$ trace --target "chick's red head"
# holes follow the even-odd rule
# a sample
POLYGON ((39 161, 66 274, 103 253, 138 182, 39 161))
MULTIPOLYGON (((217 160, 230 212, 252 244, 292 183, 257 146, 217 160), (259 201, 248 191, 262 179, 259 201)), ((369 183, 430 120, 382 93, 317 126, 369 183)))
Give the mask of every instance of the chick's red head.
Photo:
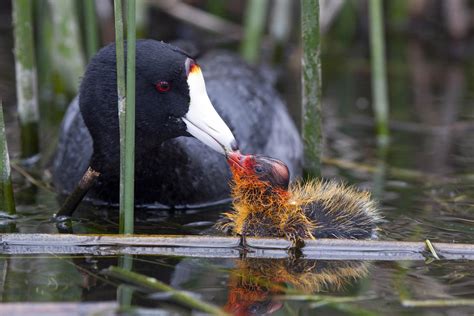
POLYGON ((255 182, 259 182, 273 189, 284 190, 284 191, 288 190, 290 176, 288 167, 280 160, 265 156, 257 155, 244 155, 239 152, 232 152, 227 155, 227 160, 233 174, 235 181, 241 180, 246 181, 249 183, 255 182))

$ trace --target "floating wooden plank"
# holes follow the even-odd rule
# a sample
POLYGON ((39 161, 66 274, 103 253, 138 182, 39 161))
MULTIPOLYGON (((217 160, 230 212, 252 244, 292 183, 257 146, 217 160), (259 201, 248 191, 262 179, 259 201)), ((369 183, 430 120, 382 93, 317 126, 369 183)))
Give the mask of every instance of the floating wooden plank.
MULTIPOLYGON (((267 238, 246 238, 247 247, 244 252, 240 244, 240 239, 236 237, 201 236, 161 235, 87 235, 52 234, 0 234, 0 254, 8 255, 43 254, 83 254, 103 256, 130 254, 135 255, 151 255, 186 256, 212 258, 237 258, 243 255, 255 258, 288 258, 288 250, 293 245, 285 239, 267 238)), ((373 240, 318 239, 320 240, 306 240, 305 245, 301 250, 305 259, 342 260, 372 260, 376 261, 423 260, 427 258, 432 258, 432 254, 427 250, 425 242, 384 241, 373 240)), ((474 260, 474 244, 440 243, 432 242, 433 247, 441 259, 452 260, 474 260)))
POLYGON ((34 302, 4 303, 0 304, 0 314, 13 316, 18 315, 53 315, 57 316, 64 315, 115 315, 119 307, 117 303, 112 301, 106 301, 104 302, 78 302, 56 303, 48 303, 50 302, 40 303, 34 302))
POLYGON ((4 245, 17 245, 26 246, 30 245, 43 246, 47 245, 60 247, 61 246, 162 246, 185 247, 226 248, 229 247, 238 247, 241 238, 235 237, 206 236, 184 235, 131 235, 109 234, 100 235, 60 234, 25 234, 13 233, 11 234, 0 234, 0 242, 4 245))

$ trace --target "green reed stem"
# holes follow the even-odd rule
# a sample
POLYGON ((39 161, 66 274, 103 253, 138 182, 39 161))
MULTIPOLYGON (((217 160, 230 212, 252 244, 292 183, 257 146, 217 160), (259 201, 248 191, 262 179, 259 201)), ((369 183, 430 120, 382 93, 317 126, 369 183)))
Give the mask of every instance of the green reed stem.
POLYGON ((372 69, 372 101, 375 115, 377 130, 377 138, 380 143, 384 143, 388 142, 389 136, 388 118, 389 114, 389 106, 387 90, 387 79, 385 53, 383 14, 383 5, 382 0, 370 0, 369 3, 370 29, 371 51, 372 61, 371 59, 372 69))
POLYGON ((13 16, 15 47, 15 62, 18 112, 21 130, 21 156, 24 158, 31 157, 39 152, 38 122, 39 122, 38 98, 37 93, 37 74, 34 54, 33 27, 33 21, 32 4, 30 0, 15 0, 13 3, 13 16))
POLYGON ((321 173, 322 132, 321 106, 321 70, 320 47, 319 5, 319 0, 302 0, 301 5, 302 35, 303 47, 302 72, 302 100, 303 130, 302 130, 304 145, 304 165, 305 173, 310 177, 319 177, 321 173))
POLYGON ((43 110, 42 106, 47 105, 53 102, 52 93, 52 83, 51 79, 52 67, 52 62, 51 53, 53 38, 53 27, 47 0, 37 0, 33 2, 34 4, 36 26, 36 30, 35 34, 37 35, 36 48, 37 71, 38 75, 38 86, 39 94, 40 110, 43 114, 43 110))
POLYGON ((127 13, 127 76, 126 80, 127 86, 126 114, 125 135, 125 165, 125 192, 126 199, 124 200, 125 206, 125 210, 127 214, 125 225, 125 231, 128 233, 133 233, 134 207, 134 189, 135 143, 135 86, 136 38, 136 25, 135 21, 136 17, 135 11, 136 7, 136 0, 128 0, 126 9, 127 13))
MULTIPOLYGON (((59 72, 55 70, 56 55, 55 46, 55 31, 52 19, 52 13, 50 9, 48 0, 33 0, 35 27, 35 34, 36 56, 38 80, 38 87, 39 109, 41 116, 39 128, 41 131, 41 139, 48 139, 48 143, 54 143, 57 139, 60 125, 66 109, 73 96, 72 90, 70 94, 61 89, 66 86, 59 75, 58 77, 59 72)), ((47 164, 54 154, 55 146, 46 146, 42 149, 40 164, 47 164)), ((77 85, 79 82, 81 74, 79 74, 77 85)))
POLYGON ((244 59, 251 63, 256 63, 258 59, 261 41, 265 26, 268 1, 266 0, 249 0, 247 4, 244 20, 244 36, 241 48, 241 53, 244 59))
POLYGON ((135 47, 136 42, 135 19, 135 0, 129 0, 126 7, 127 19, 127 57, 126 90, 124 86, 125 78, 124 74, 123 29, 122 11, 120 1, 116 0, 115 5, 116 36, 117 64, 118 95, 120 127, 120 228, 120 232, 126 234, 132 234, 134 229, 134 182, 135 146, 135 47))
POLYGON ((135 8, 136 13, 135 15, 136 21, 135 19, 136 25, 136 37, 139 38, 146 38, 147 36, 148 15, 147 13, 149 6, 149 2, 145 0, 136 0, 136 10, 135 8))
POLYGON ((2 101, 0 99, 0 211, 4 211, 11 215, 16 215, 15 205, 11 177, 11 170, 7 142, 5 130, 5 125, 4 121, 2 101))
POLYGON ((218 307, 198 299, 183 291, 177 290, 158 280, 157 279, 133 272, 115 266, 111 266, 106 270, 106 274, 124 281, 157 291, 162 291, 168 293, 172 299, 186 306, 214 315, 223 316, 228 314, 218 307))
POLYGON ((95 4, 95 0, 85 0, 84 5, 85 26, 86 42, 86 46, 87 56, 89 60, 97 51, 99 43, 98 34, 98 27, 96 13, 95 4))
POLYGON ((124 188, 124 196, 123 200, 125 213, 124 233, 132 234, 134 230, 134 183, 135 161, 135 80, 136 42, 135 7, 136 5, 135 0, 128 0, 126 8, 127 12, 127 71, 126 80, 127 88, 125 134, 125 149, 124 188))
POLYGON ((269 27, 269 32, 271 36, 274 43, 272 57, 272 63, 277 64, 281 64, 284 57, 285 48, 291 32, 293 16, 291 8, 293 4, 291 0, 274 0, 271 12, 269 27))
POLYGON ((53 74, 53 79, 54 91, 57 96, 61 95, 68 99, 76 95, 80 81, 80 79, 83 74, 85 66, 85 60, 83 54, 83 49, 81 43, 79 25, 75 0, 48 0, 49 6, 51 13, 54 34, 51 52, 54 67, 53 74))
POLYGON ((114 0, 115 31, 116 59, 117 83, 118 109, 120 137, 120 200, 119 221, 120 233, 124 233, 125 221, 125 204, 123 201, 125 194, 124 195, 125 181, 126 181, 124 177, 125 173, 125 149, 125 133, 126 111, 126 99, 125 76, 124 44, 123 29, 123 25, 122 0, 114 0))
MULTIPOLYGON (((134 288, 125 284, 123 284, 117 287, 117 303, 119 304, 121 311, 125 311, 131 308, 132 304, 133 294, 135 290, 134 288)), ((128 271, 132 271, 133 265, 133 255, 125 255, 119 257, 119 268, 128 271)))

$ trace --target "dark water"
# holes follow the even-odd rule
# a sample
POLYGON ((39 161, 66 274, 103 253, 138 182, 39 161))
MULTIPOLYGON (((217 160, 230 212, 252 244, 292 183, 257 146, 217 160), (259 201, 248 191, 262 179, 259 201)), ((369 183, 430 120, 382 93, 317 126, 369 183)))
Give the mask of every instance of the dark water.
MULTIPOLYGON (((346 168, 328 163, 324 168, 325 177, 339 179, 372 191, 379 203, 385 222, 381 228, 381 240, 432 241, 474 243, 474 104, 472 61, 461 58, 450 58, 448 51, 433 50, 416 40, 398 42, 395 38, 388 46, 392 141, 387 149, 376 148, 370 101, 370 70, 365 46, 355 45, 349 47, 341 42, 327 43, 328 52, 324 55, 325 157, 356 162, 356 166, 346 168), (363 166, 375 167, 375 172, 368 172, 363 166)), ((343 315, 473 315, 474 307, 409 307, 411 300, 474 299, 474 264, 467 261, 408 261, 380 262, 287 260, 253 259, 218 259, 183 257, 149 256, 108 257, 39 255, 35 256, 9 256, 0 254, 0 299, 4 302, 96 302, 113 301, 142 308, 136 313, 188 314, 189 309, 170 300, 169 296, 131 287, 99 273, 111 265, 131 265, 133 271, 153 277, 205 300, 233 311, 259 315, 270 311, 277 315, 313 315, 317 313, 343 315), (309 298, 298 294, 315 294, 309 298)), ((45 187, 36 187, 15 171, 14 178, 17 200, 18 218, 0 220, 0 232, 43 233, 57 233, 57 227, 48 220, 58 207, 56 195, 45 187)), ((228 205, 208 210, 196 210, 165 212, 140 211, 136 226, 137 233, 172 234, 199 234, 207 231, 228 205)), ((117 231, 117 213, 100 207, 87 206, 78 212, 72 228, 75 233, 109 233, 117 231)), ((109 306, 96 311, 99 315, 112 313, 115 309, 109 306)), ((33 176, 48 178, 39 171, 33 176)), ((17 146, 11 140, 13 152, 17 146)))

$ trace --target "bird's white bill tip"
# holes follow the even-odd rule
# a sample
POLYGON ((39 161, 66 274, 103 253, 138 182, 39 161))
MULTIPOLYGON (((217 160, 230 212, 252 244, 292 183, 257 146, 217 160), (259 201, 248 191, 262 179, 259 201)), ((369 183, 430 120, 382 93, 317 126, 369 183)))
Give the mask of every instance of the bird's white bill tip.
POLYGON ((187 79, 190 93, 190 102, 189 109, 183 119, 187 126, 187 130, 190 134, 221 154, 232 151, 236 149, 236 140, 229 128, 216 111, 213 106, 208 96, 205 85, 204 78, 197 64, 189 74, 187 79))

